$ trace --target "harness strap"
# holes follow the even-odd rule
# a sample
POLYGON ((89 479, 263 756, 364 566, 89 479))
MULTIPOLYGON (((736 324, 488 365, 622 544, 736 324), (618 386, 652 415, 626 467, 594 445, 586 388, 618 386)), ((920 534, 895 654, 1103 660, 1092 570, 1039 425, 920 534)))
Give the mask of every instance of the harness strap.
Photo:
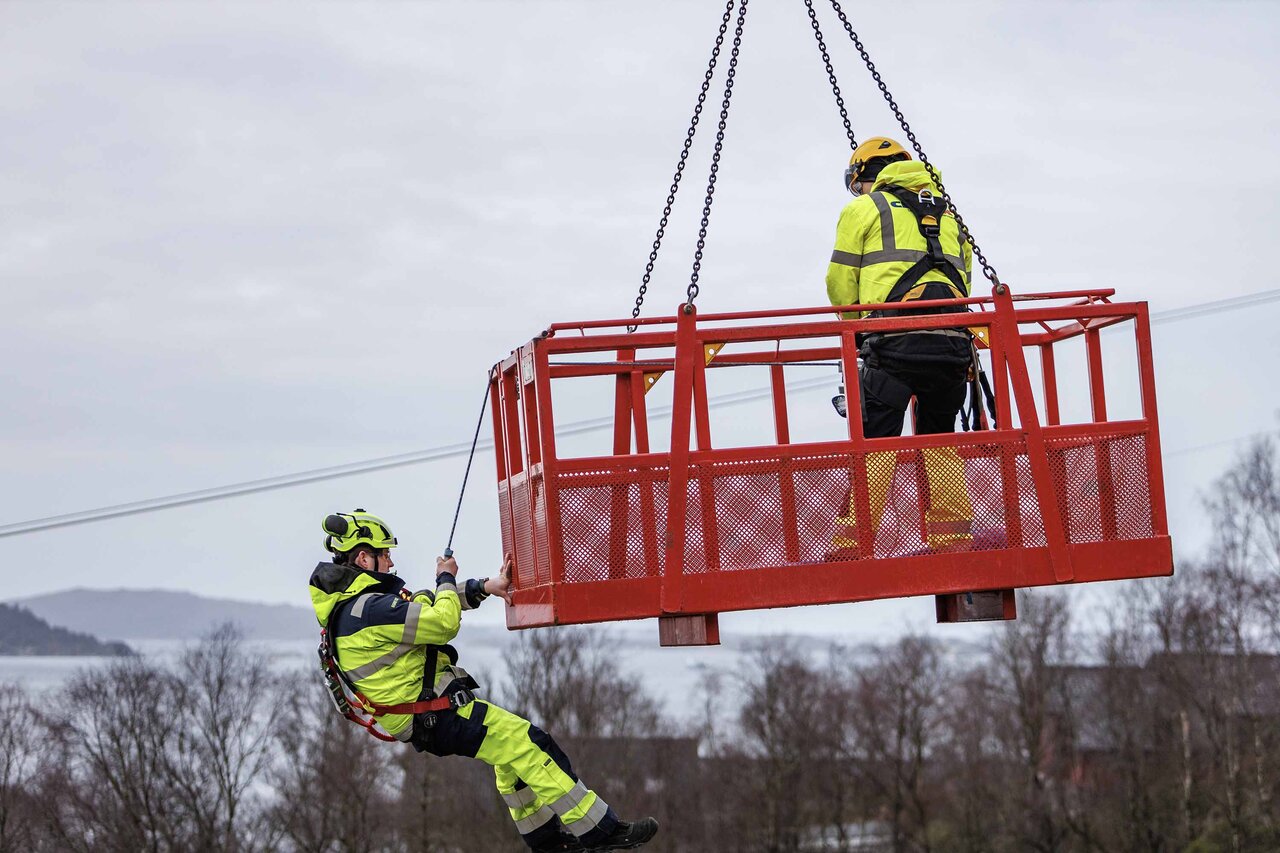
MULTIPOLYGON (((958 270, 947 260, 940 241, 942 216, 947 210, 942 199, 924 191, 915 192, 901 186, 887 185, 877 191, 891 195, 899 200, 914 216, 921 234, 926 241, 929 252, 905 271, 884 301, 895 302, 934 298, 965 298, 968 288, 958 270), (927 282, 916 294, 912 295, 923 276, 934 269, 940 272, 948 279, 947 283, 927 282), (935 297, 931 291, 943 291, 942 295, 935 297)), ((903 312, 891 309, 871 312, 871 317, 896 315, 903 312)), ((935 313, 942 309, 922 309, 913 313, 935 313)))

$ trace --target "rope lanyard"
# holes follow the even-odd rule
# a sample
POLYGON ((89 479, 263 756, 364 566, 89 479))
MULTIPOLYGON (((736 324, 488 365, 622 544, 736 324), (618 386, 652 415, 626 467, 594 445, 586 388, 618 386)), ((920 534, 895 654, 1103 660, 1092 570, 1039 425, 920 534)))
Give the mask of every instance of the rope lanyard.
POLYGON ((453 555, 452 544, 472 464, 476 450, 478 439, 489 399, 491 377, 486 382, 480 410, 476 425, 464 475, 446 548, 443 556, 450 559, 453 555))

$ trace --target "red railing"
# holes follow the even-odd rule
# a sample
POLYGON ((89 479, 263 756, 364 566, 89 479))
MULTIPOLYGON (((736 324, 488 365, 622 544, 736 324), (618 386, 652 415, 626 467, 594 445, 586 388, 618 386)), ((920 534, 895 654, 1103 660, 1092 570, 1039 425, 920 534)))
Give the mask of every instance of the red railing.
POLYGON ((1148 314, 1145 303, 1112 303, 1113 290, 1011 296, 1007 291, 993 296, 915 304, 957 309, 949 314, 840 320, 830 307, 727 313, 556 324, 496 366, 491 391, 503 546, 516 554, 515 606, 507 610, 511 628, 730 611, 1163 575, 1173 572, 1162 477, 1148 314), (859 416, 856 336, 868 332, 967 327, 987 329, 997 428, 969 433, 866 439, 859 416), (707 371, 737 365, 768 366, 775 444, 749 447, 714 447, 707 371), (792 443, 784 365, 828 360, 842 362, 850 405, 847 437, 824 442, 792 443), (582 377, 614 377, 611 454, 569 459, 557 456, 551 385, 582 377), (1136 345, 1141 417, 1109 420, 1100 331, 1116 324, 1130 324, 1136 345), (1055 345, 1082 336, 1086 355, 1091 418, 1083 424, 1061 424, 1055 345), (670 446, 653 452, 646 392, 658 372, 672 373, 670 446), (968 505, 972 534, 959 548, 941 548, 929 530, 945 525, 943 494, 968 505), (1040 354, 1043 412, 1036 405, 1024 351, 1031 347, 1040 354), (725 347, 709 360, 706 347, 725 347))

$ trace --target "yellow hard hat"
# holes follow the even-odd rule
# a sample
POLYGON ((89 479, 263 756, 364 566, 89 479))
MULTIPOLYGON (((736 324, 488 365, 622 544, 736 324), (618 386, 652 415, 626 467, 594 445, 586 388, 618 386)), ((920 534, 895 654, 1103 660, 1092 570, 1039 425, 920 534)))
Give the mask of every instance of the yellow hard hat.
POLYGON ((844 178, 844 185, 846 189, 850 189, 853 182, 859 179, 868 163, 883 158, 890 158, 894 160, 911 159, 909 152, 895 140, 885 137, 872 137, 860 144, 852 153, 849 164, 845 171, 844 178))

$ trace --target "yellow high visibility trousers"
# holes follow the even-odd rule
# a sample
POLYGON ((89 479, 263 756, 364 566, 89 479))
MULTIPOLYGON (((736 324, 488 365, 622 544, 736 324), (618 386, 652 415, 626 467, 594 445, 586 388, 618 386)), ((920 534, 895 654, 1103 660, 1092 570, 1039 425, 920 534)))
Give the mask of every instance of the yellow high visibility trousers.
POLYGON ((494 768, 496 785, 519 832, 531 848, 547 838, 555 838, 561 826, 575 834, 587 848, 601 843, 618 823, 617 816, 602 798, 585 786, 574 772, 568 757, 551 736, 523 718, 489 702, 477 699, 455 710, 437 713, 432 727, 419 727, 416 719, 413 740, 420 750, 439 755, 461 755, 481 760, 494 768))
MULTIPOLYGON (((954 448, 922 448, 929 497, 925 512, 928 547, 935 550, 959 549, 972 543, 972 524, 973 510, 965 478, 964 462, 954 448)), ((870 533, 873 539, 880 526, 888 496, 896 473, 897 451, 881 451, 867 454, 868 492, 871 518, 870 533)), ((857 547, 855 492, 851 487, 848 500, 848 514, 837 518, 838 528, 832 544, 835 549, 852 549, 857 547)))

